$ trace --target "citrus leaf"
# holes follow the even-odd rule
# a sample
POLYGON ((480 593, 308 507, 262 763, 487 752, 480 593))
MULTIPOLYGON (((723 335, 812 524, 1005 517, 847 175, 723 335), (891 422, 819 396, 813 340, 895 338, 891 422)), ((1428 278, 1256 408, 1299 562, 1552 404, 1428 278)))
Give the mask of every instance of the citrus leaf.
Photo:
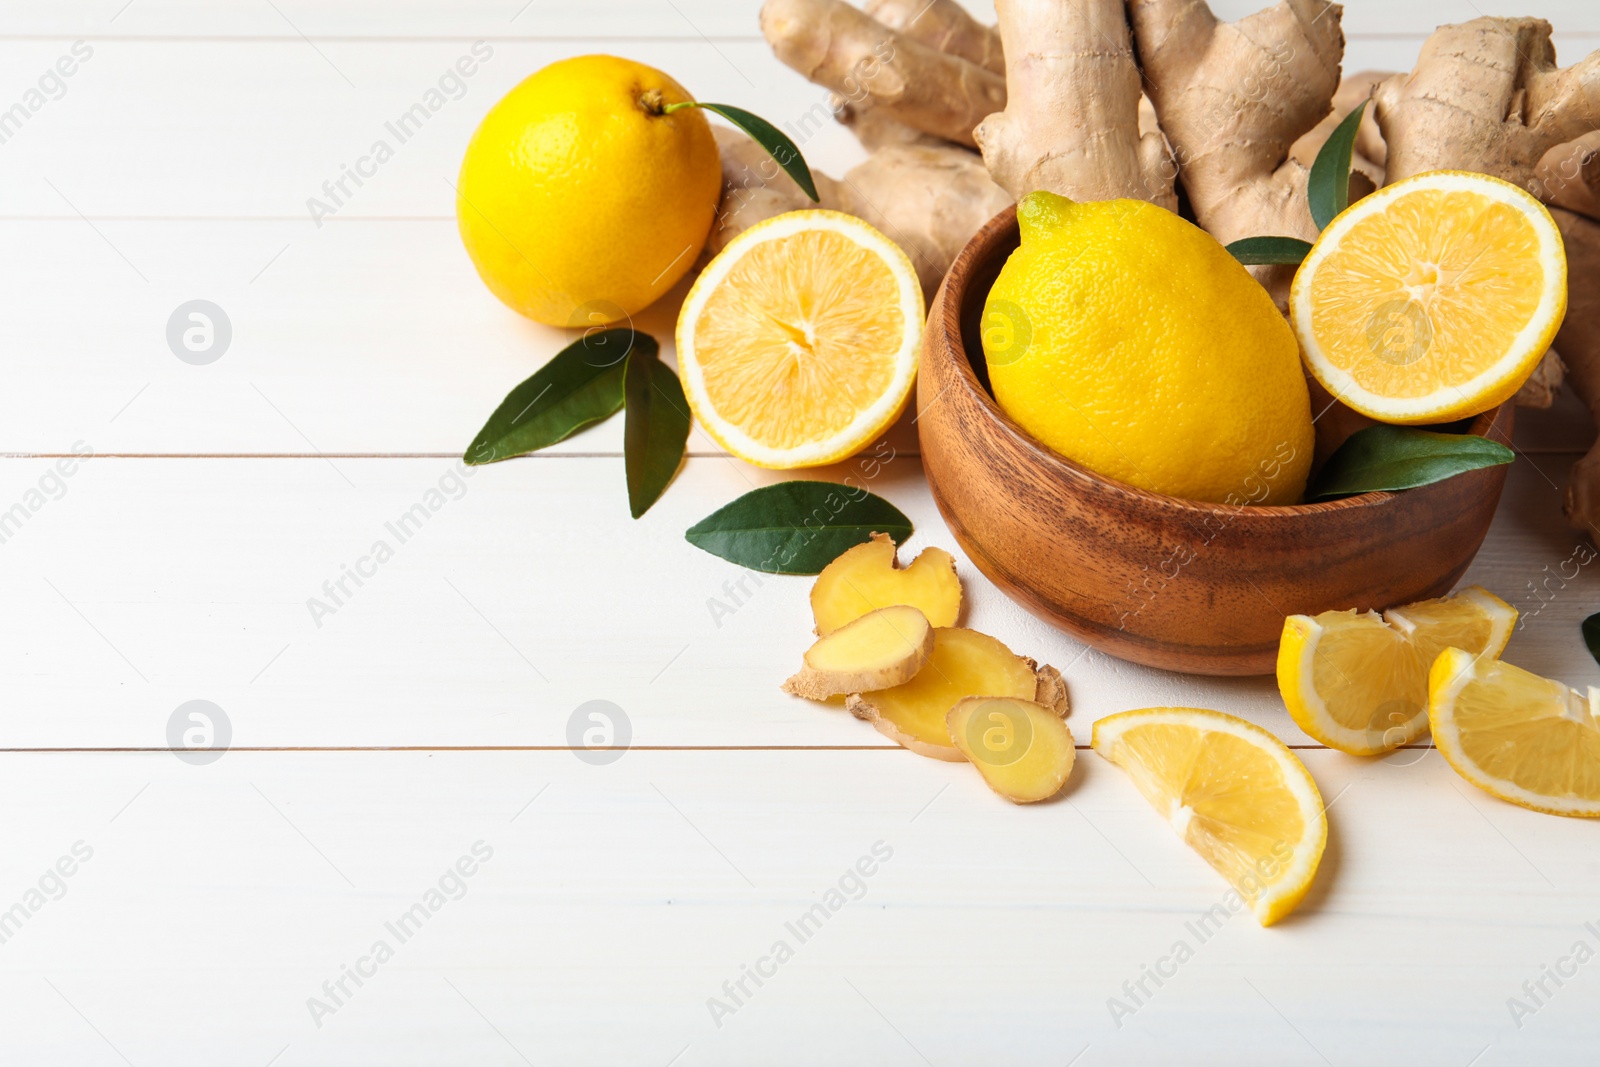
POLYGON ((1226 250, 1244 265, 1261 265, 1276 264, 1299 265, 1312 248, 1311 244, 1296 238, 1277 236, 1259 236, 1237 240, 1226 246, 1226 250))
POLYGON ((1348 206, 1348 202, 1353 146, 1366 105, 1365 100, 1341 121, 1319 151, 1310 171, 1307 188, 1308 206, 1314 222, 1320 231, 1348 206))
POLYGON ((686 101, 666 106, 662 112, 667 114, 684 107, 700 107, 722 116, 757 142, 800 187, 813 202, 819 202, 819 197, 811 173, 797 145, 787 136, 764 119, 748 111, 728 105, 695 101, 686 101))
POLYGON ((1309 502, 1381 490, 1400 490, 1433 483, 1472 470, 1510 463, 1515 454, 1506 446, 1476 435, 1440 433, 1405 427, 1378 425, 1356 432, 1330 456, 1306 497, 1309 502))
POLYGON ((769 573, 817 574, 846 549, 868 541, 873 532, 887 533, 899 544, 914 531, 910 520, 890 503, 864 489, 828 482, 794 480, 760 488, 745 494, 688 529, 685 539, 703 550, 750 569, 769 573))
POLYGON ((682 461, 690 428, 689 408, 677 374, 659 360, 654 347, 641 347, 634 348, 627 358, 624 379, 625 406, 624 455, 630 510, 636 520, 657 500, 675 475, 682 461))
POLYGON ((624 404, 623 369, 630 351, 648 352, 652 358, 659 348, 653 337, 623 327, 589 332, 563 350, 508 394, 473 440, 464 457, 468 465, 483 465, 535 451, 557 443, 583 427, 612 415, 624 404))
POLYGON ((1600 663, 1600 612, 1584 619, 1581 625, 1581 630, 1586 646, 1596 661, 1600 663))

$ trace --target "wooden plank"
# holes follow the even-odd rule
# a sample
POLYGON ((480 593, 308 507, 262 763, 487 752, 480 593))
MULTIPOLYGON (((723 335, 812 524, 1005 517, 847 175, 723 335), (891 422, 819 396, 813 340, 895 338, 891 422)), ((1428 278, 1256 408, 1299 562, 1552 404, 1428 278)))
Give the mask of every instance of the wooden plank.
POLYGON ((1580 940, 1596 947, 1592 825, 1513 809, 1464 786, 1434 754, 1408 766, 1311 751, 1304 758, 1331 806, 1331 850, 1300 914, 1268 931, 1227 910, 1225 885, 1176 839, 1119 772, 1086 751, 1065 801, 1019 809, 991 795, 969 768, 893 753, 635 753, 601 768, 564 753, 233 753, 203 768, 161 754, 0 756, 0 803, 12 816, 0 868, 0 903, 19 902, 77 841, 93 853, 14 929, 0 954, 0 989, 11 1008, 0 1046, 7 1062, 205 1064, 658 1063, 1067 1063, 1433 1063, 1579 1062, 1600 1033, 1592 981, 1582 972, 1515 1027, 1506 1003, 1580 940), (445 890, 403 943, 389 928, 479 842, 493 854, 445 890), (850 898, 800 940, 788 928, 842 879, 850 898), (723 986, 757 964, 774 974, 735 1006, 723 986), (361 963, 369 976, 334 1001, 321 987, 361 963), (782 966, 763 961, 781 939, 794 953, 782 966), (381 939, 393 958, 362 963, 381 939), (712 1019, 711 997, 737 1009, 712 1019), (1158 964, 1168 975, 1158 988, 1145 974, 1158 964), (313 1021, 310 997, 334 1008, 313 1021), (870 876, 844 877, 863 856, 870 876), (1179 941, 1192 957, 1172 965, 1179 941))
MULTIPOLYGON (((884 743, 868 726, 777 691, 810 640, 807 578, 756 576, 684 543, 682 530, 747 489, 783 478, 724 459, 693 458, 656 507, 637 523, 627 518, 619 459, 513 460, 459 480, 450 460, 93 460, 57 481, 47 460, 0 460, 0 514, 43 483, 61 499, 45 501, 0 547, 0 594, 11 607, 0 620, 0 669, 15 707, 50 711, 5 718, 0 747, 161 746, 174 708, 191 698, 215 701, 231 718, 235 745, 565 745, 568 718, 589 699, 613 700, 631 717, 634 743, 642 745, 871 745, 884 743), (368 571, 359 587, 345 571, 368 571)), ((1490 538, 1468 577, 1511 600, 1527 617, 1506 654, 1511 661, 1580 686, 1600 682, 1600 670, 1584 651, 1577 624, 1600 598, 1600 575, 1560 520, 1559 503, 1570 455, 1519 459, 1490 538)), ((962 560, 971 625, 1066 671, 1079 724, 1125 708, 1167 704, 1210 706, 1243 714, 1300 743, 1270 679, 1203 679, 1145 669, 1095 654, 1025 613, 962 560)), ((917 459, 895 458, 873 468, 834 468, 831 474, 871 488, 907 511, 920 531, 909 547, 954 546, 932 503, 917 459)))

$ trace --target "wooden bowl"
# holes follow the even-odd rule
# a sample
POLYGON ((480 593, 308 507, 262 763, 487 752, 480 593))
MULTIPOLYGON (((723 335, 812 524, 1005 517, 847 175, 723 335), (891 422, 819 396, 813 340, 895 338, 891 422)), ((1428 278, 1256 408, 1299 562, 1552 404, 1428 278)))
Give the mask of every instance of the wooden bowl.
MULTIPOLYGON (((1158 495, 1091 472, 1035 441, 1000 410, 989 391, 978 328, 987 292, 1020 237, 1013 207, 990 221, 960 253, 935 298, 925 335, 918 393, 918 425, 923 461, 935 501, 958 542, 978 568, 1007 594, 1061 630, 1116 657, 1159 668, 1214 675, 1271 674, 1285 615, 1340 609, 1379 609, 1447 593, 1466 569, 1487 533, 1506 478, 1507 466, 1482 469, 1400 493, 1376 492, 1325 503, 1268 507, 1231 507, 1158 495)), ((1456 427, 1509 444, 1514 407, 1509 403, 1456 427)))

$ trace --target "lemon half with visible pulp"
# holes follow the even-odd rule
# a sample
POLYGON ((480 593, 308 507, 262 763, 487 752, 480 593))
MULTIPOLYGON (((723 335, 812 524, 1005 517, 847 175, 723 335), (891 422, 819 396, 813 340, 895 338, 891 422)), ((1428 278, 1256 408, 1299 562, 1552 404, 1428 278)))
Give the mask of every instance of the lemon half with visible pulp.
POLYGON ((915 382, 925 310, 920 282, 907 255, 879 231, 851 215, 821 209, 789 212, 753 226, 733 239, 699 276, 679 314, 676 342, 680 375, 692 410, 709 435, 733 455, 764 468, 823 466, 855 454, 882 434, 903 410, 915 382))
POLYGON ((1329 223, 1296 273, 1290 295, 1290 318, 1309 370, 1333 396, 1365 415, 1386 422, 1408 424, 1444 422, 1481 413, 1512 397, 1543 357, 1563 320, 1567 297, 1565 252, 1561 235, 1547 208, 1525 191, 1500 179, 1464 171, 1433 171, 1398 181, 1359 201, 1329 223))

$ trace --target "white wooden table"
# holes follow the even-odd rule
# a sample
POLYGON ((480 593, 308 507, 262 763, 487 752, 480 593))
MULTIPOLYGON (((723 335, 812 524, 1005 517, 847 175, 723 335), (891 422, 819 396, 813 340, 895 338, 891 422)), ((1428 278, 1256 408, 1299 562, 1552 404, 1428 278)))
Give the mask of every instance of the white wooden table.
MULTIPOLYGON (((1362 761, 1315 747, 1288 721, 1270 679, 1221 681, 1161 674, 1093 654, 1013 606, 961 559, 974 625, 1067 671, 1079 741, 1103 713, 1172 702, 1248 715, 1296 745, 1332 806, 1329 852, 1300 915, 1269 931, 1238 914, 1201 941, 1191 926, 1226 890, 1113 769, 1085 750, 1064 801, 1021 810, 995 797, 971 770, 913 756, 847 716, 788 698, 777 689, 807 642, 806 579, 766 578, 719 618, 743 572, 684 543, 685 527, 769 476, 722 456, 698 433, 679 479, 642 521, 627 518, 617 419, 540 456, 457 475, 456 458, 501 396, 565 342, 497 304, 477 280, 456 237, 450 183, 477 118, 522 76, 566 54, 611 50, 666 68, 703 98, 739 103, 781 123, 820 95, 773 59, 755 33, 755 0, 403 0, 9 0, 0 14, 0 110, 24 104, 0 146, 0 514, 0 672, 0 1062, 8 1064, 649 1064, 1594 1063, 1600 1056, 1600 963, 1586 963, 1519 1020, 1507 1005, 1580 943, 1600 950, 1600 827, 1514 809, 1465 786, 1427 747, 1362 761), (307 207, 480 39, 493 57, 320 226, 307 207), (441 492, 426 524, 320 619, 307 608, 431 489, 441 492), (196 298, 224 309, 232 340, 214 363, 186 364, 167 346, 168 317, 196 298), (568 747, 569 718, 591 699, 623 709, 633 747, 610 765, 587 763, 568 747), (230 746, 209 764, 175 757, 168 724, 193 699, 221 708, 230 746), (841 883, 849 899, 803 941, 788 926, 841 883)), ((1569 400, 1558 417, 1529 417, 1497 522, 1470 575, 1525 612, 1506 657, 1579 686, 1600 681, 1577 627, 1600 603, 1594 568, 1535 596, 1579 544, 1559 519, 1559 486, 1592 430, 1569 400)), ((1407 67, 1426 29, 1513 2, 1348 0, 1348 67, 1407 67)), ((918 523, 913 545, 955 546, 930 501, 907 427, 898 428, 895 459, 872 484, 918 523)), ((1565 59, 1600 45, 1600 10, 1585 0, 1529 0, 1558 25, 1565 59)), ((837 173, 860 152, 843 130, 824 129, 803 147, 815 165, 837 173)), ((642 317, 669 348, 678 293, 642 317)))

